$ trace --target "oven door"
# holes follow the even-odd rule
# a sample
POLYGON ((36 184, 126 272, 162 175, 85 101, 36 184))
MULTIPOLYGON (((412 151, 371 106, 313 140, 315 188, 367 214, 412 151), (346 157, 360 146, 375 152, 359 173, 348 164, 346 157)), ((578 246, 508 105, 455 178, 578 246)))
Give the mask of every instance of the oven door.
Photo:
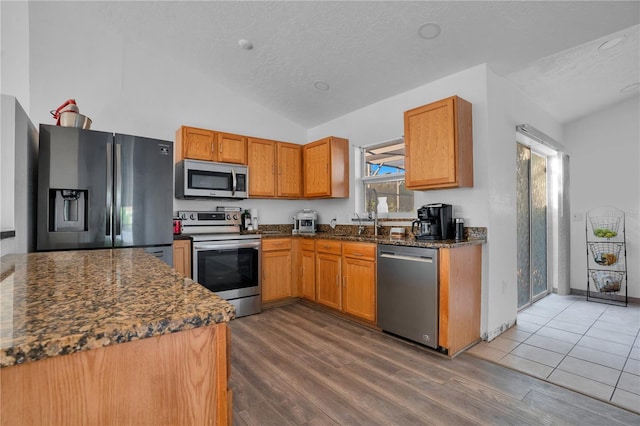
POLYGON ((260 264, 260 241, 233 240, 225 241, 193 242, 193 280, 214 292, 223 299, 233 299, 260 294, 261 283, 260 264))

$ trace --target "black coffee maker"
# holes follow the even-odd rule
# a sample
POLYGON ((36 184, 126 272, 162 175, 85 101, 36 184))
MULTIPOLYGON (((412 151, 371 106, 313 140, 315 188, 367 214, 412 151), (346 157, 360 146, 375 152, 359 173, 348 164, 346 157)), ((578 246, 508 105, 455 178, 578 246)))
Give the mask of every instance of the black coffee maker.
POLYGON ((418 215, 418 219, 412 222, 412 229, 416 239, 423 240, 438 240, 453 239, 452 212, 452 206, 448 204, 438 203, 434 204, 428 204, 423 206, 417 210, 418 215))

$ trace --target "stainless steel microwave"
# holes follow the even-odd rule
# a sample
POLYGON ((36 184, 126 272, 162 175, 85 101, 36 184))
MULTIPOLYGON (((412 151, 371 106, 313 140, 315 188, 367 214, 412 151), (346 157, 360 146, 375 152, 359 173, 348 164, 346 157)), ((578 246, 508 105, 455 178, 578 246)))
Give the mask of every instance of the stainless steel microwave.
POLYGON ((248 198, 248 166, 242 165, 185 159, 176 164, 176 198, 228 198, 241 199, 248 198))

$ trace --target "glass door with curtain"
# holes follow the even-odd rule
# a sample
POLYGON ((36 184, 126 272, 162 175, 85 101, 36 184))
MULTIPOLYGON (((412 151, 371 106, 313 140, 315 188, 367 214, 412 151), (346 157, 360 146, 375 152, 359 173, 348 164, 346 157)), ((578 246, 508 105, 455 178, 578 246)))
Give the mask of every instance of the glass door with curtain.
POLYGON ((548 292, 547 267, 547 163, 546 158, 531 151, 530 147, 517 143, 517 258, 518 310, 545 296, 548 292))

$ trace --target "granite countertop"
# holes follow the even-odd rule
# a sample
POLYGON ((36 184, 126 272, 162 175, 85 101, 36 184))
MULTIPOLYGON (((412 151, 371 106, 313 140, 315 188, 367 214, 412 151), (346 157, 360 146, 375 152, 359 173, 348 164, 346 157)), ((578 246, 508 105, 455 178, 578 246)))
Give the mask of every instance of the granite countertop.
POLYGON ((180 274, 158 259, 139 249, 106 249, 74 251, 44 252, 5 256, 1 258, 0 285, 0 368, 56 356, 229 321, 235 317, 235 307, 205 288, 180 274))
POLYGON ((291 234, 291 232, 267 231, 259 231, 262 239, 273 238, 297 237, 319 239, 331 239, 344 241, 367 242, 379 244, 386 244, 404 246, 431 248, 453 248, 487 243, 486 237, 481 234, 476 236, 469 236, 463 240, 439 240, 435 241, 423 240, 417 240, 412 236, 401 238, 392 238, 388 235, 375 236, 373 235, 361 235, 345 234, 326 232, 318 232, 314 234, 291 234))

